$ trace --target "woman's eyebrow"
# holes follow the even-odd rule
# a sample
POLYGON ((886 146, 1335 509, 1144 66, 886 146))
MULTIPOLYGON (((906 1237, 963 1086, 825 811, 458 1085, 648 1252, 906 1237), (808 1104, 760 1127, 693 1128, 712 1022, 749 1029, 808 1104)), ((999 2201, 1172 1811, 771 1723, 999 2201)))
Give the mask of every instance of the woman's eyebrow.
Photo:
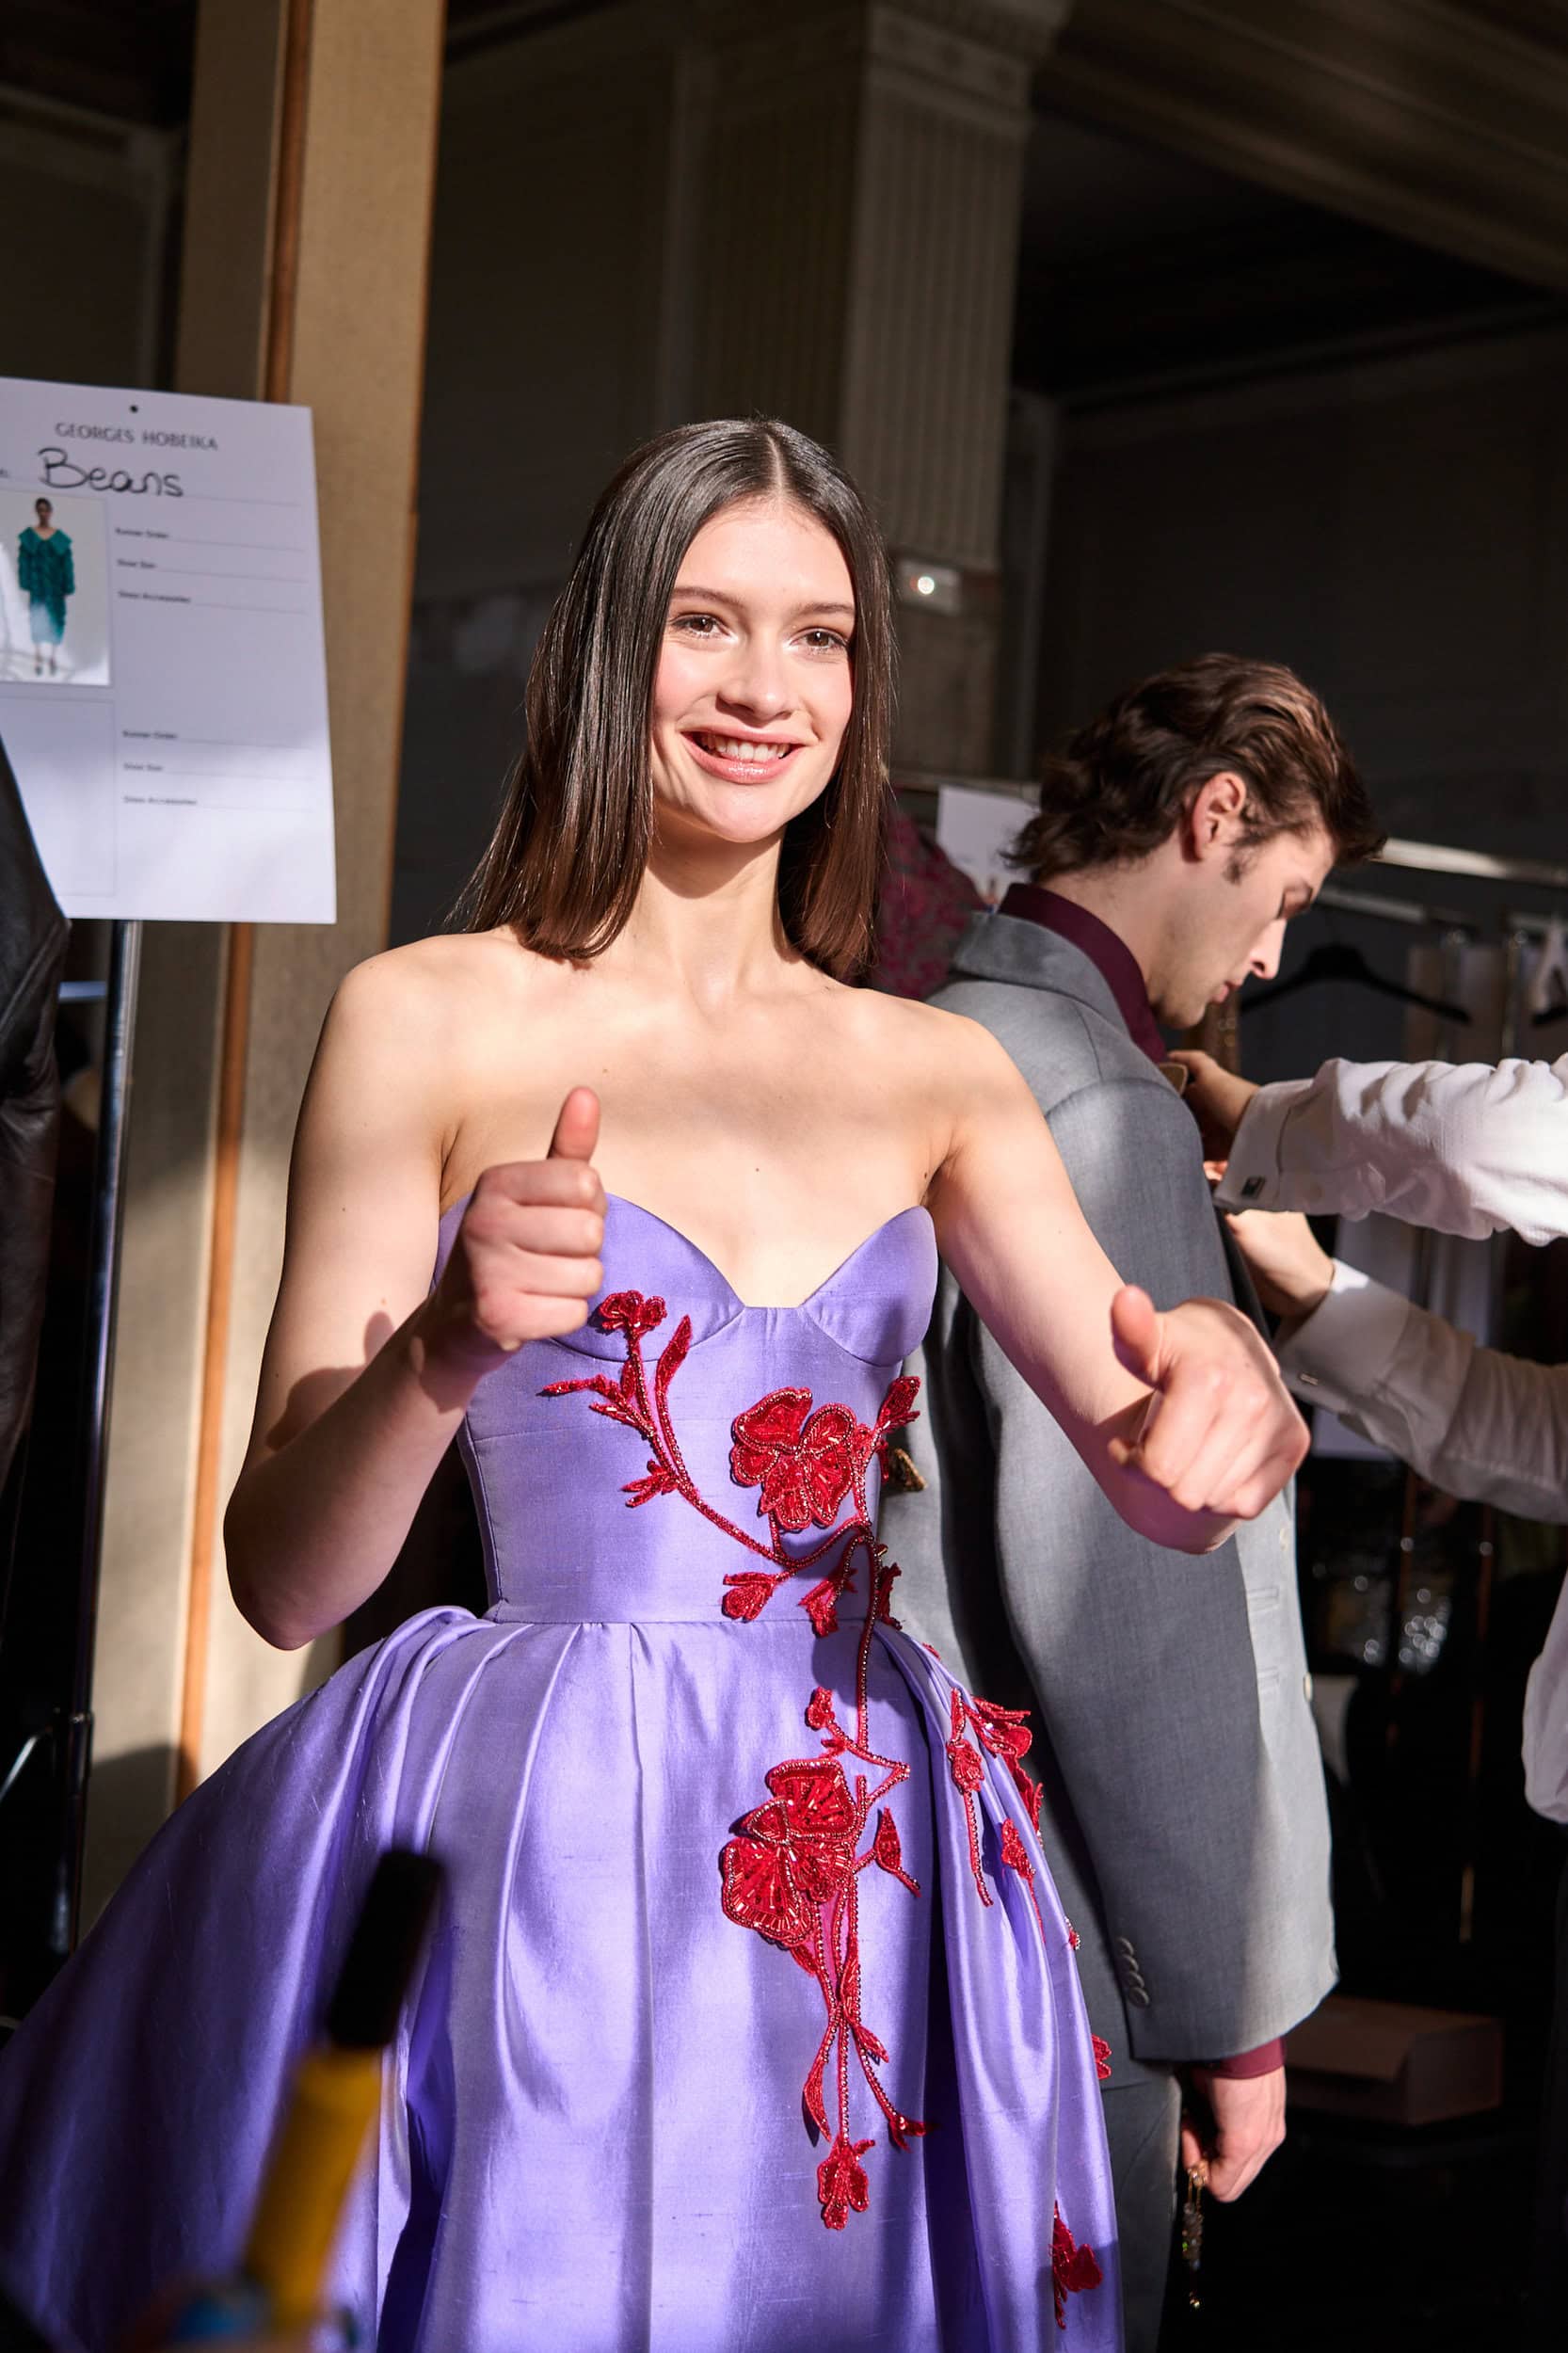
MULTIPOLYGON (((728 592, 696 584, 678 582, 671 596, 700 599, 735 609, 743 601, 728 592)), ((808 600, 796 608, 792 617, 798 618, 808 613, 839 616, 853 621, 855 615, 854 605, 830 600, 822 601, 808 600)))

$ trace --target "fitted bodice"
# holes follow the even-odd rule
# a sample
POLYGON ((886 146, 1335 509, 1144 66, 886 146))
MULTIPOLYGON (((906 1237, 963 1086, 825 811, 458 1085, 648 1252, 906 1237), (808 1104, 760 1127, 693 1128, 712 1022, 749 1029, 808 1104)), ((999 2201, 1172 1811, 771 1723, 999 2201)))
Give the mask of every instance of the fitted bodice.
MULTIPOLYGON (((830 1533, 875 1513, 880 1465, 872 1439, 903 1362, 926 1330, 937 1270, 931 1221, 922 1208, 906 1210, 872 1233, 804 1303, 792 1307, 747 1307, 703 1252, 652 1212, 611 1196, 601 1255, 606 1283, 584 1326, 563 1339, 534 1342, 488 1377, 474 1394, 460 1440, 481 1519, 490 1592, 501 1614, 542 1622, 717 1620, 729 1579, 821 1551, 820 1576, 834 1565, 830 1533), (747 1549, 736 1530, 775 1553, 772 1561, 747 1549)), ((868 1578, 860 1573, 838 1603, 842 1619, 863 1616, 868 1578)), ((461 1203, 442 1219, 439 1273, 460 1220, 461 1203)), ((894 1396, 889 1428, 909 1417, 894 1396)))

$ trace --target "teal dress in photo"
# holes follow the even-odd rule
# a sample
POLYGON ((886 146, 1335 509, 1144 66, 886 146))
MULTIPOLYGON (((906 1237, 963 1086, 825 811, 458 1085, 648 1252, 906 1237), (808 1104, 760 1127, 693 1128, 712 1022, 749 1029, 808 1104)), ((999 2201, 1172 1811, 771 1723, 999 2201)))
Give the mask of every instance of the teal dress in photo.
POLYGON ((45 537, 30 525, 20 534, 18 572, 19 585, 28 598, 31 636, 35 645, 59 646, 64 636, 67 600, 75 590, 72 540, 68 535, 57 528, 45 537))

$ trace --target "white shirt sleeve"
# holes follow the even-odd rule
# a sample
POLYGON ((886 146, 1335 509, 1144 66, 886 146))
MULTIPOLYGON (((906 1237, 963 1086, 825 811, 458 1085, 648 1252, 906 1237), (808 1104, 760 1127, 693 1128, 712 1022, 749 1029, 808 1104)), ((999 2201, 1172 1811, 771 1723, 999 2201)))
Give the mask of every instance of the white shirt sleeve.
POLYGON ((1534 1244, 1568 1234, 1568 1055, 1551 1064, 1515 1059, 1495 1064, 1327 1063, 1312 1080, 1266 1086, 1254 1097, 1240 1126, 1218 1197, 1221 1207, 1305 1210, 1361 1218, 1375 1210, 1444 1232, 1474 1238, 1511 1228, 1534 1244))
POLYGON ((1312 1315, 1282 1328, 1275 1344, 1283 1372, 1298 1396, 1329 1408, 1451 1495, 1488 1501, 1527 1517, 1568 1524, 1568 1366, 1543 1366, 1479 1346, 1469 1335, 1337 1261, 1330 1292, 1312 1315))
MULTIPOLYGON (((1480 1347, 1468 1335, 1338 1262, 1330 1292, 1311 1316, 1282 1329, 1276 1346, 1288 1385, 1303 1399, 1326 1404, 1361 1433, 1384 1446, 1453 1496, 1482 1499, 1537 1520, 1568 1523, 1568 1366, 1544 1367, 1480 1347)), ((1568 1590, 1565 1583, 1543 1655, 1531 1670, 1525 1704, 1523 1745, 1528 1802, 1539 1813, 1568 1824, 1568 1590)))

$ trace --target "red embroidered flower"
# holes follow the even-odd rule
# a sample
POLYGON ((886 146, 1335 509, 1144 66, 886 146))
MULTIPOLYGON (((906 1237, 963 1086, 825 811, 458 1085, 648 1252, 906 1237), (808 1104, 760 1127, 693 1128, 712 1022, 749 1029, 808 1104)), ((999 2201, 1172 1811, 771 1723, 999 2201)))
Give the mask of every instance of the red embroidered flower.
POLYGON ((837 1579, 830 1577, 821 1581, 801 1598, 800 1606, 805 1609, 817 1635, 823 1639, 838 1631, 837 1601, 840 1588, 837 1579))
POLYGON ((780 1579, 760 1572, 744 1572, 726 1576, 726 1590, 721 1606, 724 1614, 734 1620, 748 1622, 756 1619, 766 1606, 780 1579))
POLYGON ((880 1811, 872 1849, 875 1861, 883 1871, 896 1878, 914 1895, 920 1895, 919 1883, 903 1868, 901 1841, 896 1824, 890 1813, 885 1808, 880 1811))
POLYGON ((808 1728, 821 1732, 838 1729, 834 1694, 824 1687, 819 1686, 814 1688, 811 1698, 805 1712, 805 1720, 808 1728))
POLYGON ((734 1418, 730 1473, 739 1486, 760 1486, 759 1516, 770 1516, 783 1529, 798 1534, 813 1522, 828 1529, 852 1487, 857 1466, 856 1440, 870 1444, 851 1409, 830 1402, 812 1414, 810 1390, 788 1387, 770 1394, 734 1418))
POLYGON ((732 1921, 792 1948, 812 1941, 815 1907, 840 1894, 854 1865, 856 1812, 841 1767, 834 1757, 791 1761, 774 1768, 763 1777, 774 1801, 746 1814, 721 1855, 722 1908, 732 1921))
POLYGON ((1109 2042, 1096 2033, 1092 2039, 1098 2080, 1105 2081, 1110 2079, 1112 2072, 1111 2065, 1112 2051, 1109 2042))
POLYGON ((641 1337, 655 1328, 665 1319, 666 1307, 664 1300, 658 1295, 647 1297, 634 1289, 608 1294, 600 1304, 596 1311, 596 1321, 605 1332, 621 1331, 632 1338, 641 1337))
POLYGON ((915 1400, 920 1391, 920 1382, 916 1376, 899 1375, 890 1385, 878 1414, 875 1433, 879 1440, 888 1433, 906 1426, 917 1417, 913 1411, 915 1400))
POLYGON ((1056 2323, 1059 2329, 1065 2329, 1065 2308, 1067 2296, 1099 2286, 1104 2274, 1089 2246, 1077 2246, 1057 2206, 1054 2213, 1052 2243, 1052 2283, 1056 2323))
POLYGON ((1026 1879, 1032 1881, 1033 1868, 1016 1827, 1010 1820, 1003 1823, 1000 1840, 1000 1850, 1003 1863, 1026 1879))
POLYGON ((851 2143, 841 2133, 818 2169, 818 2194, 823 2209, 823 2219, 829 2229, 843 2230, 849 2211, 865 2212, 869 2202, 869 2185, 865 2170, 858 2161, 860 2156, 874 2144, 869 2139, 851 2143))
POLYGON ((976 1698, 971 1704, 972 1714, 979 1719, 980 1737, 984 1746, 995 1755, 1020 1760, 1032 1746, 1032 1735, 1028 1720, 1028 1711, 1009 1709, 976 1698))

